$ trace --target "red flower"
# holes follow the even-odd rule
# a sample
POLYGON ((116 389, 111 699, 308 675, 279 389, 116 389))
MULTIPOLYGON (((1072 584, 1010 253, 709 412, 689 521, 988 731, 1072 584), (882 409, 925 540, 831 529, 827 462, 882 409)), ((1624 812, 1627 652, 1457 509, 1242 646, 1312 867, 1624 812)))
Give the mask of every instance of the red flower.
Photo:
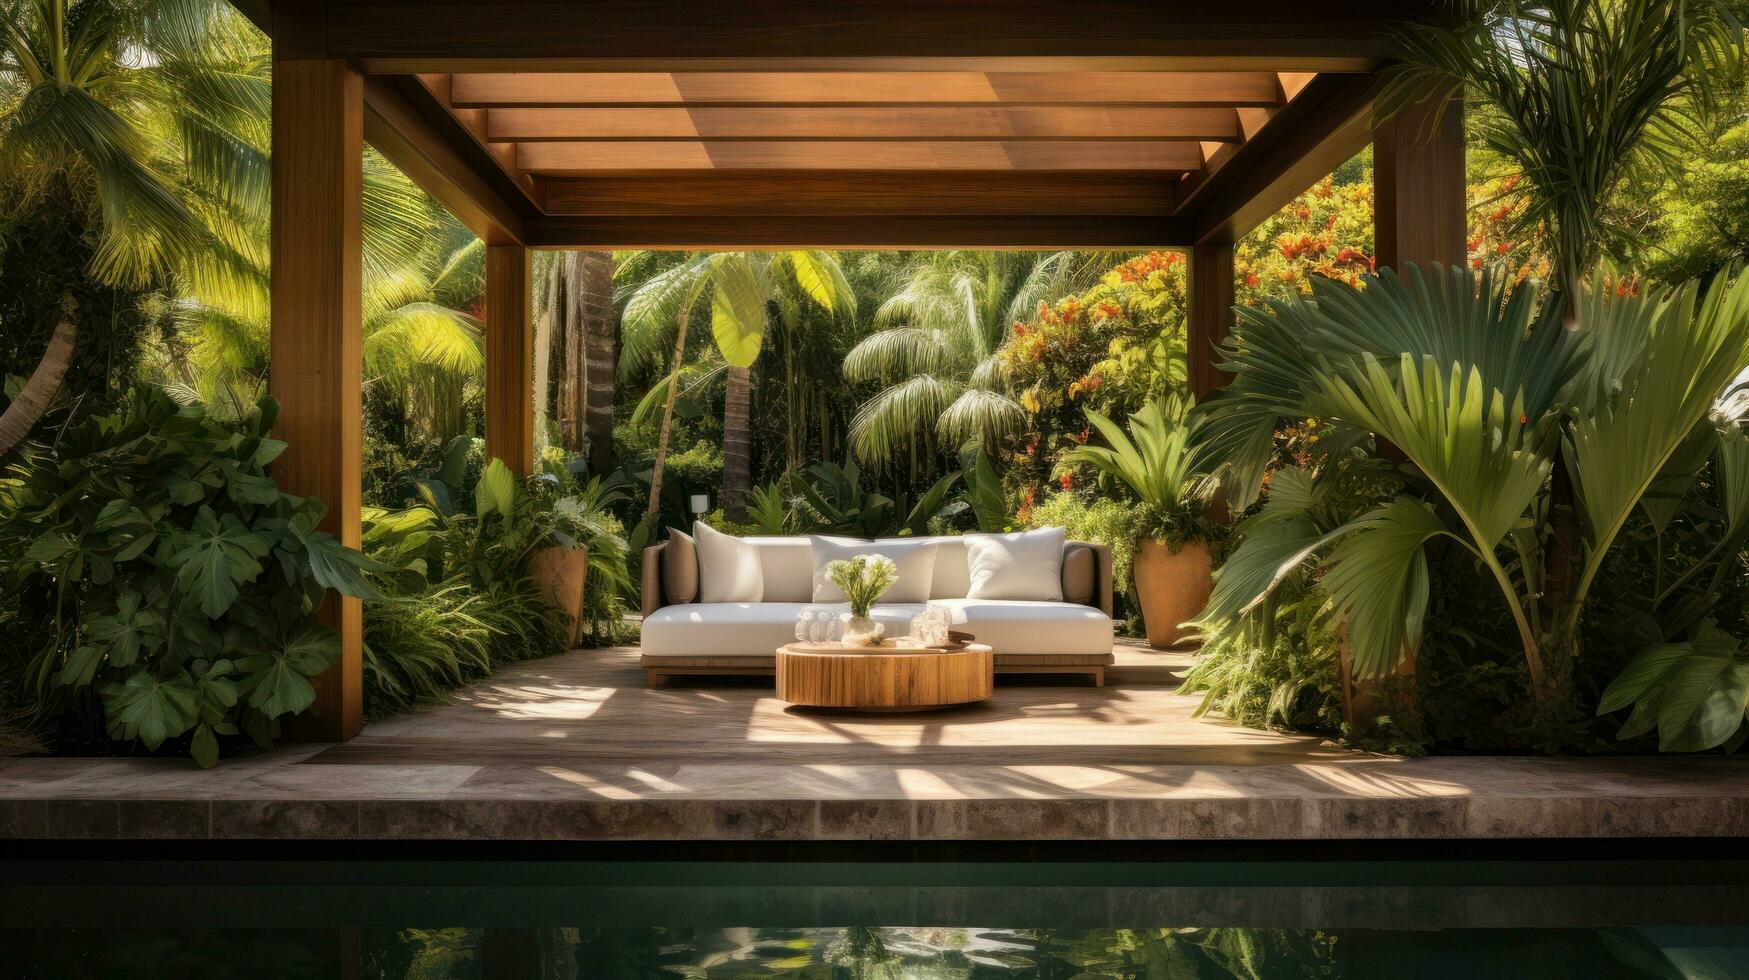
POLYGON ((1245 282, 1248 287, 1257 287, 1261 283, 1257 275, 1248 273, 1245 278, 1245 282))
POLYGON ((1067 491, 1072 489, 1073 477, 1070 472, 1065 471, 1060 475, 1059 482, 1062 490, 1067 491))

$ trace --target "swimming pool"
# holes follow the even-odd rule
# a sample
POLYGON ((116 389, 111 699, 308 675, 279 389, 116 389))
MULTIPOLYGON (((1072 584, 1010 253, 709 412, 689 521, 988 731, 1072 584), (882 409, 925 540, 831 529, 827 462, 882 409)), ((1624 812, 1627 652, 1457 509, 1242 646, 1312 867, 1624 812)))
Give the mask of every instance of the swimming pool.
POLYGON ((633 978, 858 977, 978 978, 985 977, 1749 977, 1749 862, 1700 859, 1463 859, 1454 843, 1440 860, 1079 860, 1003 861, 531 860, 12 861, 0 883, 2 975, 30 977, 629 977, 633 978))

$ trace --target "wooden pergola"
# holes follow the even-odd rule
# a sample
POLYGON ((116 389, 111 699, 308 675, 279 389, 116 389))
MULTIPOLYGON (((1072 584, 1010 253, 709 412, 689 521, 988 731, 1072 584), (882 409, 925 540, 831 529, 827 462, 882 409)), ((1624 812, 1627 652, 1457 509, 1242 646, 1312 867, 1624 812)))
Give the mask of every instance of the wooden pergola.
MULTIPOLYGON (((1212 354, 1232 321, 1234 241, 1371 141, 1376 150, 1376 252, 1380 265, 1465 259, 1462 112, 1421 106, 1376 125, 1373 109, 1392 21, 1437 16, 1441 0, 1235 0, 1231 3, 1073 0, 234 0, 273 39, 272 390, 282 403, 277 435, 290 445, 274 468, 282 487, 328 503, 324 527, 356 547, 360 532, 362 150, 368 141, 486 241, 487 450, 525 473, 532 467, 532 248, 1186 248, 1192 256, 1191 375, 1199 395, 1220 385, 1212 354)), ((362 728, 361 604, 332 595, 321 615, 341 636, 342 661, 318 680, 318 703, 299 733, 315 740, 346 740, 362 728)))

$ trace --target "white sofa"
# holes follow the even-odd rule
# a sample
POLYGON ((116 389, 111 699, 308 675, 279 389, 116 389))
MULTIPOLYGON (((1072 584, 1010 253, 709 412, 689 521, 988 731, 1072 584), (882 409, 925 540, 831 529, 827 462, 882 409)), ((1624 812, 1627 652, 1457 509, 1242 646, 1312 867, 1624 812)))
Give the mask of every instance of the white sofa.
MULTIPOLYGON (((699 602, 697 554, 691 539, 681 535, 645 550, 642 579, 642 664, 653 687, 677 675, 768 675, 774 673, 776 648, 794 640, 795 616, 805 608, 847 612, 847 604, 813 603, 814 563, 807 537, 756 537, 743 539, 755 548, 764 578, 762 602, 699 602)), ((956 626, 993 647, 998 673, 1062 673, 1086 675, 1094 684, 1102 684, 1104 668, 1113 662, 1112 573, 1110 553, 1105 547, 1075 540, 1063 543, 1063 601, 971 599, 965 537, 918 538, 936 545, 929 599, 952 608, 956 626)), ((907 635, 912 618, 924 610, 923 603, 877 604, 871 614, 893 636, 907 635)))

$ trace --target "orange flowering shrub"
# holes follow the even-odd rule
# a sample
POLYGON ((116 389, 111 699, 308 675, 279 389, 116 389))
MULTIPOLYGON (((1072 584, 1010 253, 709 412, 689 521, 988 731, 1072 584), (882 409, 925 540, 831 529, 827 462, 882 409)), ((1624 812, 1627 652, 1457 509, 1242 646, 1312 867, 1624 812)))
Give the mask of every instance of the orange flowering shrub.
POLYGON ((1029 487, 1052 482, 1064 490, 1072 486, 1073 477, 1055 470, 1055 460, 1064 450, 1087 440, 1084 408, 1090 407, 1120 417, 1141 406, 1151 394, 1163 390, 1183 390, 1188 381, 1186 355, 1188 261, 1184 252, 1152 251, 1116 266, 1084 293, 1041 305, 1032 320, 1015 324, 998 354, 1016 398, 1032 419, 1028 432, 1022 434, 1011 471, 1029 487))
POLYGON ((1547 279, 1552 269, 1551 257, 1524 236, 1514 234, 1516 224, 1524 210, 1524 201, 1515 192, 1523 177, 1515 174, 1470 185, 1468 189, 1469 235, 1467 246, 1471 269, 1478 270, 1491 263, 1502 262, 1511 272, 1514 282, 1521 282, 1528 278, 1547 279))
POLYGON ((1362 274, 1374 271, 1373 190, 1370 179, 1355 183, 1338 184, 1328 176, 1263 223, 1235 247, 1235 271, 1239 281, 1235 299, 1246 305, 1256 305, 1261 299, 1284 297, 1294 292, 1310 295, 1312 276, 1322 276, 1358 285, 1362 274))

